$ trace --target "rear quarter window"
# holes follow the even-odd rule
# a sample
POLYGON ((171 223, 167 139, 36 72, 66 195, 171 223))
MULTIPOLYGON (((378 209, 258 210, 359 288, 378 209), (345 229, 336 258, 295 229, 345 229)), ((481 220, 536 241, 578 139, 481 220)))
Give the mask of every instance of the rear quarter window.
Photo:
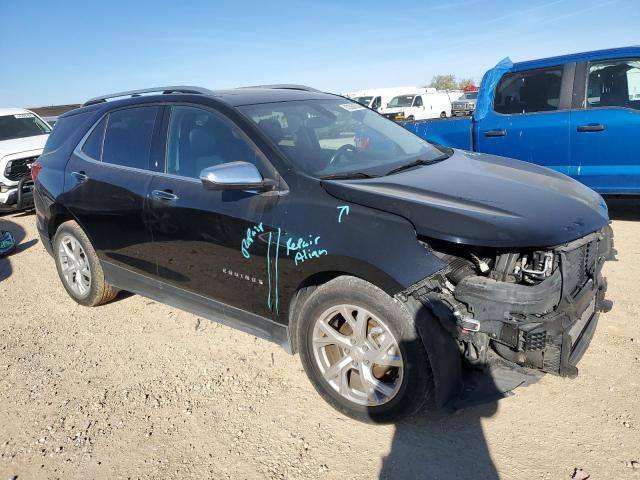
POLYGON ((103 142, 104 134, 108 116, 105 116, 93 130, 84 143, 82 147, 82 152, 91 158, 99 161, 101 159, 103 142))
POLYGON ((94 112, 84 112, 86 113, 77 114, 60 118, 56 123, 54 128, 49 136, 43 151, 43 155, 59 149, 70 137, 74 135, 78 129, 82 127, 87 119, 94 112))

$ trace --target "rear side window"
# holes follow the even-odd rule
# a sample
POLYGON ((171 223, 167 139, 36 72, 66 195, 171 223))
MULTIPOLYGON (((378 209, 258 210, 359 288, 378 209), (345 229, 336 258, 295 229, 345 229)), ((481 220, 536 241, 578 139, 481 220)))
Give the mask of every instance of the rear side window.
POLYGON ((589 68, 587 91, 587 108, 618 106, 640 110, 640 59, 610 61, 591 64, 589 68))
POLYGON ((105 132, 102 153, 102 161, 111 164, 141 169, 149 169, 149 163, 153 135, 160 107, 148 106, 114 111, 109 114, 105 132))
POLYGON ((506 114, 519 114, 550 111, 558 110, 559 105, 563 70, 562 66, 550 68, 511 73, 504 76, 497 87, 494 102, 494 109, 497 113, 506 114))
POLYGON ((106 115, 92 131, 82 147, 82 152, 88 156, 98 161, 101 159, 104 134, 108 116, 107 118, 106 115))

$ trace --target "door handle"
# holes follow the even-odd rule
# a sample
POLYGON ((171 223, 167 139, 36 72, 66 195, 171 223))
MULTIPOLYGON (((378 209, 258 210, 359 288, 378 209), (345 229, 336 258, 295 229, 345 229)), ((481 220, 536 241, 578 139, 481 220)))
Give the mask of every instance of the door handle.
POLYGON ((489 130, 484 133, 485 138, 486 137, 502 137, 506 136, 506 130, 500 129, 498 130, 489 130))
POLYGON ((577 132, 597 132, 606 130, 606 125, 602 124, 587 124, 589 125, 585 125, 579 126, 577 128, 577 132))
POLYGON ((70 173, 70 175, 80 183, 85 181, 88 180, 88 176, 82 171, 77 172, 75 171, 70 173))
POLYGON ((179 197, 171 192, 172 191, 166 190, 154 190, 151 192, 151 196, 158 199, 166 201, 176 201, 179 197))

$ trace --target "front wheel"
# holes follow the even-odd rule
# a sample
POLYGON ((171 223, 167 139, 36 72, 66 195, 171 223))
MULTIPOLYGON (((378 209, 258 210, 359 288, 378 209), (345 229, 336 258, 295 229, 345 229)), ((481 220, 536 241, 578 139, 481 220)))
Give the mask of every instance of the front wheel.
POLYGON ((303 366, 312 383, 321 396, 336 409, 353 418, 363 421, 385 423, 416 412, 427 400, 431 391, 431 372, 426 352, 407 310, 384 292, 366 281, 354 277, 342 276, 324 284, 311 293, 299 310, 298 345, 303 366))
POLYGON ((446 111, 445 113, 444 111, 440 113, 440 118, 446 118, 447 116, 446 111))

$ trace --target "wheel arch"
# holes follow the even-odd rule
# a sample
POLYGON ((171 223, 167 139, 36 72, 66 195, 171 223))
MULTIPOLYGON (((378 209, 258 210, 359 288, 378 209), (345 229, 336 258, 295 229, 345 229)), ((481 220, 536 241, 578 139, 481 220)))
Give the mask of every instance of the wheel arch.
POLYGON ((326 265, 308 270, 301 276, 290 297, 288 312, 288 326, 292 353, 297 353, 297 339, 298 315, 299 309, 304 303, 310 294, 318 287, 340 276, 350 276, 362 279, 376 286, 392 297, 403 290, 403 286, 391 276, 382 270, 365 262, 352 259, 343 259, 336 257, 330 263, 320 262, 326 265), (346 264, 350 268, 344 268, 346 264))
POLYGON ((60 204, 53 204, 50 209, 50 213, 49 220, 47 226, 47 233, 51 242, 53 242, 53 238, 56 232, 62 223, 72 220, 75 221, 75 218, 68 209, 60 204))

